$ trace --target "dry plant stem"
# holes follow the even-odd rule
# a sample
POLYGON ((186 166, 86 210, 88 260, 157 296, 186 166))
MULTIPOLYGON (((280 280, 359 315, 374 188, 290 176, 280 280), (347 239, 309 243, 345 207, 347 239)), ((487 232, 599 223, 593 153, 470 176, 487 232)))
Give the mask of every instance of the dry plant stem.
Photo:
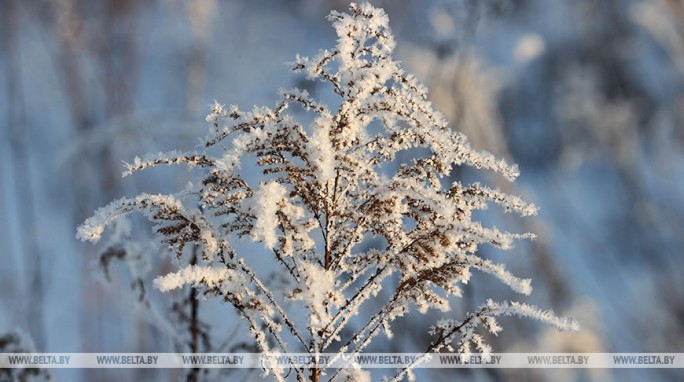
MULTIPOLYGON (((473 220, 473 212, 494 205, 524 216, 536 214, 536 207, 520 198, 479 184, 443 184, 455 166, 470 166, 495 172, 512 182, 518 175, 517 167, 471 147, 464 136, 448 128, 446 119, 427 102, 427 90, 392 59, 395 44, 385 12, 366 3, 350 5, 350 13, 332 12, 329 17, 339 37, 336 47, 312 58, 297 56, 292 69, 328 84, 341 103, 335 111, 300 90, 283 90, 274 108, 254 107, 251 111, 215 104, 207 118, 210 130, 198 152, 174 152, 146 155, 127 166, 126 175, 160 165, 181 164, 201 170, 200 181, 173 195, 144 195, 121 199, 99 210, 79 228, 78 238, 97 242, 106 226, 137 210, 151 220, 156 238, 181 262, 177 271, 155 278, 155 285, 162 293, 189 285, 204 297, 216 296, 231 304, 247 323, 250 335, 261 352, 285 352, 298 348, 312 355, 334 349, 336 361, 345 352, 356 354, 365 349, 382 330, 391 338, 391 324, 414 308, 424 314, 430 309, 450 311, 450 297, 461 297, 460 285, 469 282, 471 269, 490 274, 515 291, 525 295, 531 292, 530 280, 519 278, 507 271, 504 266, 478 256, 478 247, 485 244, 508 250, 514 242, 534 235, 509 233, 473 220), (251 265, 270 258, 290 283, 283 288, 271 287, 259 268, 251 265), (298 104, 313 117, 307 125, 301 124, 288 111, 290 104, 298 104), (251 184, 244 178, 244 165, 253 159, 262 176, 251 184), (232 245, 247 240, 263 245, 263 253, 243 253, 232 245), (399 283, 385 302, 378 296, 389 276, 397 277, 399 283), (360 327, 350 325, 363 306, 378 305, 373 315, 358 317, 360 327), (198 255, 191 264, 183 263, 187 244, 199 246, 198 255), (413 149, 425 153, 412 160, 401 160, 402 154, 413 149), (380 238, 382 245, 365 245, 380 238)), ((562 329, 574 329, 574 323, 528 305, 487 302, 480 314, 461 321, 449 319, 439 321, 432 332, 438 336, 432 351, 455 342, 462 352, 491 350, 477 330, 499 332, 495 316, 507 314, 536 318, 562 329)), ((308 365, 294 368, 298 381, 321 381, 322 370, 308 365)), ((371 376, 361 369, 339 369, 330 376, 365 381, 371 376)), ((266 369, 278 381, 288 378, 280 369, 266 369)))

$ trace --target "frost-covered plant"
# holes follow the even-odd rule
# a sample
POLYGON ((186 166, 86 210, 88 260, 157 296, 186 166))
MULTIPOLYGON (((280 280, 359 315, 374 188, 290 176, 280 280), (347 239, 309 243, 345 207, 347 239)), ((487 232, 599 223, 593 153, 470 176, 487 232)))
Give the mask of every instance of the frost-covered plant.
MULTIPOLYGON (((472 219, 472 213, 493 203, 524 216, 536 214, 536 207, 520 198, 477 184, 446 183, 453 166, 465 165, 497 172, 512 182, 518 175, 518 168, 485 152, 474 151, 463 135, 448 128, 446 119, 427 102, 427 90, 391 58, 395 44, 385 12, 366 3, 350 5, 350 14, 332 12, 329 17, 339 37, 336 47, 310 58, 297 56, 292 69, 327 83, 338 98, 333 108, 299 90, 283 91, 275 108, 255 107, 251 112, 216 104, 207 119, 211 129, 197 152, 174 152, 136 158, 124 174, 163 164, 183 164, 203 170, 201 181, 174 195, 144 195, 121 199, 99 210, 78 229, 79 240, 99 241, 105 227, 133 211, 143 212, 153 223, 159 242, 166 243, 182 265, 178 271, 155 278, 154 285, 164 292, 190 285, 199 295, 220 297, 241 313, 258 348, 265 352, 328 352, 355 353, 364 350, 380 331, 391 335, 391 323, 414 307, 423 314, 432 308, 449 312, 451 296, 461 297, 460 285, 469 282, 473 268, 492 275, 521 294, 531 293, 530 280, 517 278, 502 265, 478 256, 478 247, 483 243, 507 250, 516 239, 533 237, 501 231, 472 219), (270 288, 256 264, 266 261, 277 263, 289 280, 286 290, 270 288), (270 256, 236 250, 245 240, 261 243, 270 256), (299 123, 287 110, 297 104, 311 115, 308 123, 299 123), (380 301, 379 291, 390 284, 389 279, 397 281, 387 300, 380 301), (262 171, 257 183, 247 181, 255 167, 262 171), (199 249, 189 262, 188 243, 199 249), (363 304, 376 313, 359 316, 363 304), (415 159, 401 160, 411 153, 415 159)), ((435 338, 427 351, 438 351, 456 344, 459 352, 491 352, 477 328, 497 334, 501 329, 495 317, 510 314, 535 318, 563 329, 572 329, 576 324, 525 304, 488 301, 474 312, 463 317, 442 320, 430 329, 435 338)), ((332 373, 330 379, 368 379, 363 370, 332 373)), ((320 369, 296 370, 297 379, 316 381, 323 377, 320 369)), ((287 378, 283 371, 272 370, 277 381, 287 378)), ((400 381, 415 364, 393 376, 400 381)))
MULTIPOLYGON (((32 339, 26 334, 20 330, 15 330, 0 335, 0 353, 31 353, 36 352, 35 346, 32 339)), ((47 381, 51 379, 51 375, 48 369, 34 367, 24 368, 18 368, 0 367, 0 381, 47 381)))

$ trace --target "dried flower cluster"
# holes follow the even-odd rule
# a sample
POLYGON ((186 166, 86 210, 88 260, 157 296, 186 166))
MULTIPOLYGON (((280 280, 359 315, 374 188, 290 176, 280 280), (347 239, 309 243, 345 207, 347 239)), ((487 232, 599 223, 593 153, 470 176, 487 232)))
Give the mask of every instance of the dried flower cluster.
MULTIPOLYGON (((135 159, 124 174, 130 174, 156 165, 181 164, 203 169, 201 181, 174 195, 148 195, 120 199, 99 210, 78 229, 79 240, 99 241, 106 226, 137 210, 152 220, 159 243, 166 243, 177 259, 178 271, 155 278, 154 285, 163 292, 189 285, 197 295, 220 297, 241 313, 259 350, 266 352, 361 352, 381 331, 391 335, 392 322, 414 307, 423 314, 432 307, 448 313, 450 296, 461 297, 460 285, 468 282, 473 269, 490 274, 523 295, 531 292, 530 280, 518 278, 507 271, 504 266, 478 256, 478 247, 484 243, 507 250, 514 240, 533 236, 501 231, 472 220, 472 213, 493 203, 523 216, 536 214, 536 208, 524 200, 478 184, 448 183, 453 166, 470 166, 494 171, 512 182, 519 173, 516 166, 471 148, 464 135, 448 128, 446 119, 427 102, 427 90, 392 58, 395 44, 385 12, 366 3, 350 5, 350 14, 333 12, 329 16, 339 38, 334 49, 322 51, 313 58, 297 56, 292 69, 328 84, 339 102, 332 106, 318 101, 302 90, 283 91, 275 108, 256 107, 249 112, 216 104, 207 119, 211 126, 200 151, 163 153, 135 159), (259 273, 259 262, 276 262, 288 279, 286 290, 272 288, 259 273), (243 253, 235 249, 245 240, 262 243, 265 253, 243 253), (310 116, 307 123, 299 123, 287 110, 297 104, 310 116), (397 282, 388 299, 381 301, 378 294, 390 277, 397 282), (361 306, 372 300, 377 313, 360 318, 361 306), (249 182, 245 175, 255 167, 262 171, 259 183, 249 182), (342 332, 353 328, 350 337, 342 332)), ((460 352, 469 352, 473 344, 480 353, 491 351, 476 330, 480 326, 496 335, 501 329, 494 317, 509 314, 532 317, 567 330, 576 324, 524 304, 489 301, 475 312, 463 318, 443 320, 431 329, 435 338, 429 351, 437 351, 456 343, 460 352)), ((295 370, 298 380, 322 378, 322 370, 295 370)), ((367 372, 355 369, 353 379, 368 379, 367 372)), ((277 381, 287 378, 282 370, 271 370, 277 381)), ((403 378, 415 364, 395 375, 395 381, 403 378)), ((331 380, 343 374, 331 373, 331 380)))
MULTIPOLYGON (((0 353, 29 353, 36 352, 35 346, 30 336, 19 330, 5 333, 0 333, 0 353)), ((0 381, 18 381, 41 380, 51 380, 51 375, 48 369, 35 367, 18 368, 0 367, 0 381)))

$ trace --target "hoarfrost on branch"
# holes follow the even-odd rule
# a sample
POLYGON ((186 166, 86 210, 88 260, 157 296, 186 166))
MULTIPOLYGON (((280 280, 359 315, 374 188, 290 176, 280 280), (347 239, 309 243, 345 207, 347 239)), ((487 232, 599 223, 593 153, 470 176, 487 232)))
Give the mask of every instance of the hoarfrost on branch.
MULTIPOLYGON (((143 195, 116 201, 99 210, 78 229, 78 239, 98 241, 107 225, 135 210, 143 213, 153 222, 157 240, 168 245, 179 261, 179 271, 155 278, 157 289, 167 291, 189 285, 205 296, 218 296, 235 307, 248 324, 251 336, 261 351, 360 352, 382 331, 391 336, 391 323, 414 308, 423 314, 430 309, 450 312, 450 296, 461 297, 460 285, 468 282, 473 269, 489 274, 522 295, 532 292, 530 280, 517 277, 498 264, 478 256, 479 245, 487 244, 507 250, 517 238, 530 238, 534 235, 509 233, 473 220, 472 212, 495 204, 524 216, 534 215, 537 207, 515 196, 475 183, 467 185, 447 182, 454 166, 467 166, 492 171, 511 181, 519 175, 518 167, 472 148, 464 135, 448 127, 445 118, 427 101, 427 89, 392 58, 395 43, 385 11, 367 4, 351 4, 349 13, 332 12, 328 18, 338 34, 337 45, 310 58, 297 55, 291 69, 328 85, 340 102, 334 109, 312 98, 305 90, 280 90, 280 100, 273 108, 255 107, 249 112, 215 103, 208 117, 209 129, 200 151, 162 153, 136 158, 126 169, 125 176, 154 166, 181 163, 203 171, 199 183, 173 196, 143 195), (248 265, 263 261, 263 254, 237 252, 233 247, 241 238, 261 243, 288 278, 287 290, 272 290, 267 281, 248 265), (253 158, 262 175, 258 184, 250 184, 244 176, 247 158, 253 158), (314 116, 306 126, 286 112, 294 103, 314 116), (305 324, 289 316, 296 314, 284 308, 288 300, 298 302, 305 313, 305 324), (378 294, 388 277, 398 281, 386 300, 380 301, 378 294), (363 318, 359 308, 371 299, 376 313, 363 318), (184 261, 187 244, 201 248, 200 255, 184 261), (400 160, 403 152, 416 149, 422 154, 411 160, 400 160), (372 238, 382 246, 361 245, 372 238), (353 328, 351 335, 343 334, 343 328, 353 328)), ((430 332, 434 337, 428 353, 457 345, 460 352, 469 353, 472 347, 483 353, 491 352, 477 328, 496 334, 502 329, 494 317, 510 314, 538 319, 566 331, 576 329, 576 323, 526 304, 488 301, 473 313, 461 319, 447 318, 435 324, 430 332)), ((320 370, 296 370, 298 380, 323 378, 320 370)), ((345 380, 355 373, 367 380, 365 372, 349 370, 331 374, 331 379, 345 380)), ((394 376, 395 381, 411 375, 411 365, 394 376)), ((270 370, 278 381, 286 378, 282 371, 270 370)))

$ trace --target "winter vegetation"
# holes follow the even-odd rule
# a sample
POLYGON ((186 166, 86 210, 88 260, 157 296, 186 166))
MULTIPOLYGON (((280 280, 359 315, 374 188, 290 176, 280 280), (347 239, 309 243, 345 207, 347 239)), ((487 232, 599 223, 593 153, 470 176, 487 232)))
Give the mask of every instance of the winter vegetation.
MULTIPOLYGON (((124 176, 155 166, 177 164, 200 169, 200 179, 176 194, 164 195, 141 194, 132 198, 122 198, 97 211, 78 228, 78 239, 98 242, 107 226, 115 226, 131 212, 141 212, 153 223, 157 241, 174 257, 177 270, 154 278, 154 288, 166 292, 189 286, 193 291, 184 304, 197 305, 196 297, 215 297, 231 305, 243 318, 258 349, 264 352, 361 353, 381 332, 392 338, 392 323, 414 308, 422 313, 435 308, 447 316, 432 326, 433 339, 427 353, 448 349, 467 354, 492 352, 480 331, 496 334, 502 330, 496 318, 508 314, 536 319, 564 330, 577 330, 577 323, 523 303, 488 301, 463 317, 452 317, 449 297, 462 297, 461 286, 470 282, 472 270, 489 274, 521 295, 531 294, 531 280, 512 275, 504 266, 479 255, 478 250, 483 244, 506 250, 517 240, 534 238, 530 233, 516 234, 489 227, 473 218, 473 212, 495 205, 506 211, 526 216, 537 214, 537 207, 516 196, 477 183, 463 184, 448 177, 457 165, 495 173, 512 182, 519 174, 518 167, 472 148, 464 135, 449 127, 445 118, 427 101, 427 89, 393 59, 395 43, 385 11, 367 3, 350 5, 349 13, 332 12, 329 17, 338 37, 336 46, 311 58, 297 55, 292 71, 305 73, 308 79, 323 81, 338 98, 336 104, 326 105, 299 89, 280 91, 280 101, 273 107, 255 107, 249 112, 216 103, 206 118, 210 128, 198 151, 172 152, 137 157, 127 166, 124 176), (272 289, 258 264, 272 261, 287 278, 284 288, 272 289), (239 251, 235 245, 247 239, 262 245, 260 253, 239 251), (262 175, 252 183, 244 177, 246 163, 255 163, 262 175), (312 115, 307 122, 300 122, 287 110, 297 106, 312 115), (378 295, 391 277, 399 281, 386 300, 378 295), (358 317, 364 303, 377 308, 369 317, 358 317), (347 335, 342 335, 352 319, 364 322, 347 335)), ((141 254, 140 248, 130 248, 125 233, 115 232, 116 238, 103 253, 101 263, 106 266, 112 257, 128 261, 142 301, 147 301, 139 260, 129 258, 141 254)), ((201 318, 209 327, 206 332, 196 320, 173 329, 178 338, 196 337, 197 331, 209 336, 212 317, 201 318)), ((336 380, 339 372, 295 369, 297 380, 336 380)), ((367 371, 344 371, 347 379, 368 380, 367 371)), ((176 344, 185 351, 199 351, 196 339, 176 344)), ((411 375, 413 363, 390 378, 397 381, 411 375)), ((287 379, 286 370, 264 370, 278 381, 287 379)))
MULTIPOLYGON (((16 330, 14 331, 0 335, 0 353, 28 353, 37 351, 33 342, 25 333, 16 330)), ((0 368, 0 381, 24 381, 40 379, 43 380, 49 380, 51 376, 48 369, 34 368, 0 368)))
MULTIPOLYGON (((0 3, 0 224, 0 352, 259 352, 258 340, 274 352, 292 351, 308 353, 315 340, 327 351, 368 352, 482 351, 480 345, 497 353, 544 352, 679 352, 684 346, 684 285, 681 281, 684 215, 684 51, 684 6, 671 0, 524 0, 368 0, 390 16, 392 31, 384 29, 384 17, 362 23, 396 39, 396 46, 382 46, 374 36, 365 40, 360 67, 344 57, 336 31, 325 17, 333 10, 346 11, 345 22, 358 18, 347 0, 231 1, 203 0, 73 0, 35 1, 7 0, 0 3), (561 332, 552 316, 543 313, 546 323, 520 317, 536 311, 532 305, 578 320, 582 330, 561 332), (90 239, 102 228, 98 245, 77 240, 73 232, 99 208, 125 196, 90 221, 90 239), (429 281, 422 272, 453 260, 452 274, 429 281), (402 243, 425 234, 400 255, 402 243), (359 208, 365 195, 377 203, 359 208), (299 132, 299 138, 283 137, 285 131, 299 132), (345 115, 353 124, 339 125, 345 115), (231 301, 244 305, 242 314, 231 301), (336 51, 319 69, 315 66, 336 51)), ((408 378, 412 372, 417 380, 538 381, 682 380, 681 369, 433 369, 417 367, 410 371, 378 369, 340 371, 333 380, 408 378)), ((259 369, 56 369, 0 369, 2 380, 121 381, 312 379, 311 369, 263 377, 259 369)), ((316 378, 330 380, 335 369, 316 378)))

